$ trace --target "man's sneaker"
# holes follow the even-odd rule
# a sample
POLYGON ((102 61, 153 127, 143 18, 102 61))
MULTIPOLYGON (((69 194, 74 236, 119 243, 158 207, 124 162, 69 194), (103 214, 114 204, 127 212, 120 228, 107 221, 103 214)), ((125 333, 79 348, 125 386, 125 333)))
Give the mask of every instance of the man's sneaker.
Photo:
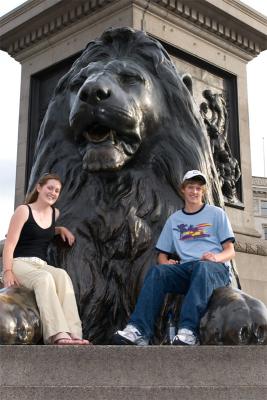
POLYGON ((179 329, 177 334, 174 338, 172 342, 173 345, 198 345, 199 343, 196 336, 194 334, 191 330, 184 328, 180 329, 179 329))
POLYGON ((116 332, 113 336, 113 340, 112 341, 114 345, 130 345, 145 346, 149 344, 149 341, 145 338, 144 338, 136 327, 132 325, 127 325, 125 329, 121 331, 120 330, 116 332))

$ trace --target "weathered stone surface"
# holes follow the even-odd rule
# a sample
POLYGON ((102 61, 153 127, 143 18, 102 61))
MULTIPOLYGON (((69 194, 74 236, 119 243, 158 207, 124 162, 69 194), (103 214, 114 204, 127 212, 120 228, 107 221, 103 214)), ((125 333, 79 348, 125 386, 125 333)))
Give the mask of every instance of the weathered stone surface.
POLYGON ((261 400, 266 397, 267 391, 266 383, 267 375, 266 367, 267 347, 253 346, 248 347, 238 346, 217 347, 211 346, 189 347, 155 346, 144 347, 82 346, 63 346, 59 347, 51 346, 0 346, 0 382, 1 400, 26 399, 79 399, 107 400, 111 399, 152 400, 164 399, 203 400, 246 400, 250 399, 261 400))

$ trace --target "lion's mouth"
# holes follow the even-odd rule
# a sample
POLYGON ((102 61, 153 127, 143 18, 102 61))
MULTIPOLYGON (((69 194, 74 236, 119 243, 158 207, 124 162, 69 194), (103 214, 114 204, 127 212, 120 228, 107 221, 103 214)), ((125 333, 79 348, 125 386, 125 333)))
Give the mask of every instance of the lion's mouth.
POLYGON ((83 134, 84 138, 89 142, 97 144, 102 142, 111 141, 112 143, 116 143, 114 139, 116 134, 116 131, 106 127, 102 126, 95 126, 91 128, 88 128, 83 134))
POLYGON ((83 132, 82 136, 87 144, 85 147, 93 145, 97 147, 106 145, 123 149, 124 152, 130 156, 134 154, 138 148, 140 144, 140 137, 138 134, 131 132, 131 134, 125 134, 121 132, 105 126, 103 125, 95 124, 95 125, 87 127, 83 132))

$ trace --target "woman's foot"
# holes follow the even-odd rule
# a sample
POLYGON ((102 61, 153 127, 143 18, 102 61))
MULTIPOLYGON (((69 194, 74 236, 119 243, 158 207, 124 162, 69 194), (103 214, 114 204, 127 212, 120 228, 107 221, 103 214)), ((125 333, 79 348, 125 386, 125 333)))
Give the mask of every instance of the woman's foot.
POLYGON ((80 339, 76 338, 77 339, 69 338, 59 338, 52 343, 55 345, 87 345, 92 344, 89 341, 84 339, 80 339))
POLYGON ((86 345, 93 344, 89 342, 89 340, 78 337, 72 334, 70 334, 71 339, 81 341, 83 341, 83 344, 88 344, 86 345))
POLYGON ((74 335, 64 332, 59 332, 58 334, 54 335, 51 341, 52 344, 55 345, 89 345, 91 344, 88 340, 80 338, 74 335))

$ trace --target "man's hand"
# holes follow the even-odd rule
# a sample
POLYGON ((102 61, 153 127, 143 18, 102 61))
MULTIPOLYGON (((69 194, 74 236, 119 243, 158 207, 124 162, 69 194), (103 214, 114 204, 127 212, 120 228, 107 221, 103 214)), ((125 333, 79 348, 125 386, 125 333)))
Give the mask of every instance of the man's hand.
POLYGON ((201 260, 206 261, 218 262, 216 255, 217 254, 215 254, 211 252, 207 252, 203 254, 201 258, 201 260))
POLYGON ((173 259, 169 259, 164 263, 167 264, 177 264, 178 262, 178 261, 173 259))
POLYGON ((178 262, 179 261, 170 258, 169 260, 168 256, 164 253, 159 253, 158 256, 158 264, 165 264, 163 265, 170 264, 177 264, 178 262))
POLYGON ((223 263, 232 259, 235 257, 235 252, 233 243, 231 241, 227 241, 222 245, 223 249, 223 251, 216 254, 211 252, 207 252, 203 254, 201 260, 206 261, 218 262, 223 263))

